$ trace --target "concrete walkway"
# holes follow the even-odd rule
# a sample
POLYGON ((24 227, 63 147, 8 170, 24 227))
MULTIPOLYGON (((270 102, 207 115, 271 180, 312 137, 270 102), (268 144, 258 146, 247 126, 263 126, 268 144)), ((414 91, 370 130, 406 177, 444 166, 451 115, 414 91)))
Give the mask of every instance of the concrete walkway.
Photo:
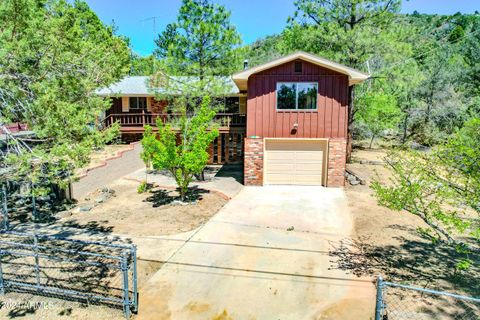
POLYGON ((140 306, 138 319, 293 319, 368 319, 372 316, 375 297, 373 284, 367 279, 359 279, 337 268, 336 259, 328 251, 339 245, 339 240, 349 236, 352 228, 352 220, 347 208, 343 190, 318 187, 270 186, 266 187, 246 187, 204 226, 189 234, 187 239, 167 258, 162 254, 165 264, 140 290, 140 306))
MULTIPOLYGON (((197 186, 205 189, 218 191, 231 198, 238 194, 243 187, 243 165, 233 165, 213 166, 215 171, 206 171, 205 178, 208 180, 203 182, 195 181, 191 182, 191 186, 197 186)), ((165 174, 157 173, 147 173, 147 179, 150 183, 154 183, 160 186, 174 188, 176 185, 174 178, 165 174)), ((125 176, 125 178, 138 181, 144 181, 146 176, 145 169, 140 169, 125 176)))

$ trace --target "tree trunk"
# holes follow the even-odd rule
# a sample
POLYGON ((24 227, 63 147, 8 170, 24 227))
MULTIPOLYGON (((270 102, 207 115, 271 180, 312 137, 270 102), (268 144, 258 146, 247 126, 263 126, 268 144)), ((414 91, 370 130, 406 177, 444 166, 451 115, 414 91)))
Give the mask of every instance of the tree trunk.
POLYGON ((354 109, 354 86, 350 86, 349 88, 348 107, 348 116, 347 137, 347 144, 346 157, 346 161, 349 163, 351 160, 351 156, 353 148, 353 125, 354 119, 353 121, 354 109))
POLYGON ((182 202, 185 202, 187 190, 188 190, 188 187, 182 186, 180 186, 179 189, 180 194, 180 198, 182 202))
POLYGON ((372 149, 372 145, 375 137, 376 136, 372 134, 371 141, 370 139, 369 149, 372 149))
POLYGON ((408 112, 407 112, 404 119, 403 124, 403 129, 402 144, 405 144, 406 142, 407 136, 408 124, 409 116, 408 112))

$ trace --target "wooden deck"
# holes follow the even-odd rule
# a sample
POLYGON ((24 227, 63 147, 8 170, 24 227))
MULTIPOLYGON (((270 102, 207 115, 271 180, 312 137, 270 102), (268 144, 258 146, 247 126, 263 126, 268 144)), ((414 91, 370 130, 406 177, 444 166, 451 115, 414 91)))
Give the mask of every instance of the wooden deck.
MULTIPOLYGON (((208 164, 243 163, 244 147, 244 140, 246 132, 246 116, 242 114, 226 113, 219 113, 215 116, 215 120, 219 125, 219 135, 212 144, 209 149, 210 158, 208 164)), ((140 139, 141 135, 144 131, 144 126, 148 125, 152 126, 153 130, 157 130, 156 123, 158 119, 164 123, 175 121, 179 114, 153 113, 142 112, 144 113, 135 113, 109 114, 104 121, 105 126, 110 126, 115 123, 119 123, 122 137, 133 135, 137 136, 136 142, 140 139)))
MULTIPOLYGON (((155 131, 157 121, 159 120, 163 123, 172 122, 179 117, 179 114, 169 113, 150 113, 144 112, 142 113, 109 114, 105 119, 104 122, 107 127, 115 123, 120 123, 120 132, 131 133, 143 133, 145 125, 151 125, 155 131)), ((219 113, 215 116, 215 120, 219 125, 219 132, 229 132, 233 129, 241 129, 246 127, 246 116, 241 114, 231 113, 219 113)))

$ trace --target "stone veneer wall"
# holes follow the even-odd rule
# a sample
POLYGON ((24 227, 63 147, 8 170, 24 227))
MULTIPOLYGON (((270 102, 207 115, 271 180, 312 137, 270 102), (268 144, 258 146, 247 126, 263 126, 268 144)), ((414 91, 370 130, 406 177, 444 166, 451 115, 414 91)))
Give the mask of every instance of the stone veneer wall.
POLYGON ((346 138, 329 138, 328 166, 327 187, 340 187, 345 185, 346 154, 346 148, 347 142, 346 138))
POLYGON ((246 136, 244 143, 245 143, 244 158, 244 185, 263 185, 263 161, 264 157, 263 154, 264 142, 263 138, 247 138, 246 136))

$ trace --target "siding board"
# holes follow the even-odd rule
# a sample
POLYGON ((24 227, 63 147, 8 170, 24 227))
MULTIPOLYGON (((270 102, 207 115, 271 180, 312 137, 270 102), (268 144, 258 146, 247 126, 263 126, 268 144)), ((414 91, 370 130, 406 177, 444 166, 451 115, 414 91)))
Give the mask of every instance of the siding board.
POLYGON ((332 90, 333 88, 332 95, 332 137, 336 137, 335 138, 339 136, 339 113, 341 112, 340 108, 340 104, 341 98, 339 95, 339 84, 338 77, 336 77, 332 79, 332 90), (337 107, 340 109, 336 112, 334 111, 335 107, 337 107))
POLYGON ((294 61, 266 70, 251 76, 248 82, 247 136, 274 137, 323 138, 334 137, 346 137, 347 122, 348 77, 335 72, 303 61, 302 73, 294 73, 294 61), (317 111, 276 111, 276 82, 292 82, 297 81, 318 82, 317 111), (295 122, 300 126, 294 135, 291 131, 295 122))

